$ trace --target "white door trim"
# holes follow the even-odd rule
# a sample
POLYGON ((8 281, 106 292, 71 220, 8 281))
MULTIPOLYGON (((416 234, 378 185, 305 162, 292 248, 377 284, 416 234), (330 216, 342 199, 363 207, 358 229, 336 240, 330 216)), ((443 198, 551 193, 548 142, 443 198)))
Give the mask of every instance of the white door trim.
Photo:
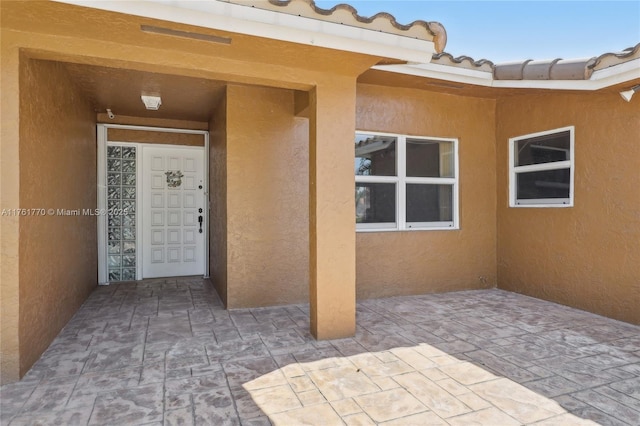
MULTIPOLYGON (((204 203, 205 207, 203 228, 205 232, 204 239, 204 278, 209 278, 209 218, 210 206, 209 183, 209 147, 210 143, 208 131, 198 130, 142 126, 99 123, 97 127, 97 208, 99 213, 107 210, 107 197, 106 184, 107 180, 106 165, 106 156, 107 146, 108 138, 107 132, 109 128, 115 128, 131 130, 191 134, 199 134, 204 136, 204 162, 203 166, 204 180, 204 203)), ((97 214, 98 263, 98 285, 108 285, 108 254, 106 249, 107 235, 107 215, 97 214)), ((137 251, 142 245, 142 236, 140 222, 141 218, 140 211, 141 198, 136 195, 136 209, 138 213, 136 219, 136 241, 137 251)), ((168 147, 174 145, 161 145, 141 143, 129 143, 129 145, 144 146, 157 146, 168 147)), ((137 262, 137 279, 142 279, 142 271, 141 262, 137 262)), ((141 168, 138 168, 138 182, 140 182, 141 168)), ((125 141, 112 141, 116 142, 127 142, 125 141)))

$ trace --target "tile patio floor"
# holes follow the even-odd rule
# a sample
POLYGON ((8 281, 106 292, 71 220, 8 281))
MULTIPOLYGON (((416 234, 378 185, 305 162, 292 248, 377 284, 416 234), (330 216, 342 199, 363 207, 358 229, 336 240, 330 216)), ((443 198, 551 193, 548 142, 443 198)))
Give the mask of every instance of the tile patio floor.
POLYGON ((498 425, 538 424, 551 425, 595 424, 640 426, 640 327, 500 290, 474 291, 359 301, 356 338, 317 342, 308 334, 308 307, 304 305, 225 311, 208 281, 185 279, 148 281, 98 288, 21 382, 1 387, 1 423, 13 425, 58 424, 98 425, 161 424, 212 425, 311 424, 460 425, 475 424, 498 425))

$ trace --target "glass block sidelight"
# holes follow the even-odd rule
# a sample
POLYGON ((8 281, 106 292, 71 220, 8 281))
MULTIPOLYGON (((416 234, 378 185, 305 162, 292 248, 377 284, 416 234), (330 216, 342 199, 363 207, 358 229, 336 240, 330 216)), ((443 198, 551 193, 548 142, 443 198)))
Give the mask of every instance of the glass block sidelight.
POLYGON ((136 264, 137 260, 135 234, 136 213, 135 209, 136 189, 136 170, 137 166, 136 147, 132 146, 123 146, 107 145, 107 202, 108 210, 107 214, 108 234, 108 270, 109 282, 136 280, 136 264))

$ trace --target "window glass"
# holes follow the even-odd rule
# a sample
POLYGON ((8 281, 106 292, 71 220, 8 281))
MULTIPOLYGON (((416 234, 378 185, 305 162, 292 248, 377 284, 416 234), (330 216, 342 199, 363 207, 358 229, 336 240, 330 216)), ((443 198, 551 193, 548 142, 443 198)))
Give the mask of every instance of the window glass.
POLYGON ((454 143, 446 141, 436 141, 412 139, 407 138, 406 143, 406 175, 409 177, 446 177, 450 178, 455 176, 454 149, 454 143))
POLYGON ((535 137, 517 140, 515 147, 515 165, 520 166, 538 164, 570 160, 570 131, 564 131, 558 133, 535 137))
POLYGON ((458 173, 456 169, 457 159, 457 139, 442 139, 422 138, 415 136, 370 134, 363 130, 355 135, 355 200, 357 229, 363 231, 389 230, 458 229, 457 195, 458 173))
POLYGON ((355 188, 356 218, 356 223, 396 223, 396 184, 392 183, 367 183, 357 182, 355 188))
POLYGON ((517 173, 516 177, 517 181, 517 199, 521 200, 542 199, 569 198, 570 194, 570 169, 556 169, 558 170, 537 171, 531 172, 517 173))
POLYGON ((395 137, 374 135, 356 134, 355 141, 355 161, 354 165, 355 175, 364 176, 397 176, 397 140, 395 137))
POLYGON ((417 184, 407 184, 406 189, 406 222, 428 222, 453 221, 453 185, 417 184))
POLYGON ((510 176, 509 180, 510 206, 515 207, 572 207, 574 196, 574 152, 574 126, 568 127, 516 137, 510 139, 510 176))

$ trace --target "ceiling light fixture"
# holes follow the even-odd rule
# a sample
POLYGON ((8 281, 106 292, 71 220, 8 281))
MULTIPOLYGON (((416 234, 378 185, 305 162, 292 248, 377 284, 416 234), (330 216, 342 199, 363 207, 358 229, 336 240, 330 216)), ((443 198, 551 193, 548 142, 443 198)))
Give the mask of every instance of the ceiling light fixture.
POLYGON ((158 110, 160 106, 162 103, 160 96, 155 96, 141 95, 141 99, 145 106, 147 110, 158 110))
POLYGON ((640 91, 640 85, 637 85, 628 90, 619 92, 620 96, 627 102, 630 102, 631 98, 633 97, 634 93, 640 91))

